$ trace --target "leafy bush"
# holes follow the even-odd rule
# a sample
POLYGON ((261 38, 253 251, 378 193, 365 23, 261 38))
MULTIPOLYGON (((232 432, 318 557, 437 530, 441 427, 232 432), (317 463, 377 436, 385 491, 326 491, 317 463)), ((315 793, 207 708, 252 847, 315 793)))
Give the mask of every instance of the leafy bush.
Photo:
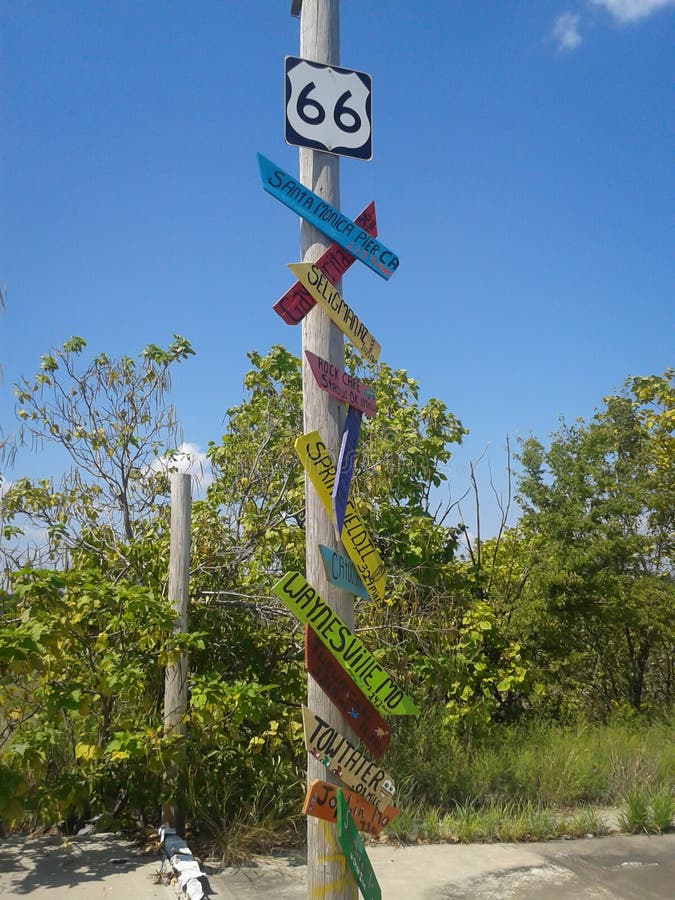
POLYGON ((173 653, 199 643, 199 636, 173 635, 173 615, 167 602, 141 586, 106 581, 96 569, 63 571, 24 569, 15 574, 12 592, 16 618, 2 627, 0 647, 0 721, 5 723, 0 734, 0 760, 14 789, 4 793, 0 815, 5 821, 20 821, 23 815, 47 822, 109 808, 123 791, 135 808, 144 809, 160 802, 166 758, 161 729, 160 700, 163 695, 164 665, 173 653))

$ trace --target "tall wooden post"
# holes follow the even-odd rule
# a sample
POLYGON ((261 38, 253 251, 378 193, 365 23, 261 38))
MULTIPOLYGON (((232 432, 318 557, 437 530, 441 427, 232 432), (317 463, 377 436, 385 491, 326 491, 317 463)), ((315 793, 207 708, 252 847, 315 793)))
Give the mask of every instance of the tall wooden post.
MULTIPOLYGON (((339 367, 344 366, 344 341, 340 331, 318 305, 304 318, 302 327, 303 401, 305 432, 317 430, 336 461, 340 444, 344 415, 341 404, 317 386, 304 354, 305 348, 339 367)), ((338 845, 335 827, 311 816, 307 816, 308 842, 307 848, 308 898, 325 898, 329 900, 356 900, 357 888, 338 845)), ((351 628, 353 621, 353 597, 328 583, 320 556, 319 543, 337 549, 334 528, 307 476, 305 482, 306 516, 306 577, 309 582, 351 628)), ((320 63, 339 65, 339 0, 302 0, 300 19, 300 57, 320 63)), ((299 170, 301 182, 335 208, 340 208, 339 173, 339 156, 305 148, 299 148, 299 170)), ((339 713, 313 679, 308 677, 308 707, 343 732, 348 730, 339 713)), ((323 234, 302 219, 300 231, 300 245, 303 262, 315 262, 331 243, 323 234)), ((338 782, 319 761, 308 754, 307 774, 308 782, 317 778, 338 782)))
MULTIPOLYGON (((172 473, 171 478, 171 512, 168 593, 175 614, 174 631, 185 633, 188 629, 189 573, 190 563, 191 483, 190 474, 172 473)), ((167 667, 165 673, 164 716, 164 735, 185 736, 185 721, 188 705, 188 661, 187 654, 181 653, 176 661, 167 667)), ((185 807, 179 798, 175 797, 164 805, 162 811, 162 823, 172 827, 184 837, 185 817, 185 807)))

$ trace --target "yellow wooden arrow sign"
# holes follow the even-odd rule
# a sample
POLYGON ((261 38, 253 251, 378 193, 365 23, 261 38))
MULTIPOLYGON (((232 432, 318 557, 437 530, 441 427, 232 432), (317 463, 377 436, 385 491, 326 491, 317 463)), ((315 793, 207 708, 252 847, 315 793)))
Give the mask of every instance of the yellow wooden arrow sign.
MULTIPOLYGON (((378 551, 367 531, 361 517, 348 497, 341 539, 347 553, 354 565, 364 586, 373 599, 384 601, 385 597, 386 571, 378 551)), ((331 521, 333 521, 332 502, 332 491, 337 469, 317 430, 297 437, 294 447, 331 521)))
POLYGON ((306 749, 328 769, 336 775, 351 789, 362 795, 365 799, 379 809, 391 804, 396 789, 391 776, 359 750, 357 746, 318 715, 303 705, 302 710, 305 743, 306 749))
POLYGON ((314 299, 348 338, 365 359, 374 364, 380 358, 381 346, 344 300, 338 291, 316 265, 311 263, 289 264, 289 268, 314 299))

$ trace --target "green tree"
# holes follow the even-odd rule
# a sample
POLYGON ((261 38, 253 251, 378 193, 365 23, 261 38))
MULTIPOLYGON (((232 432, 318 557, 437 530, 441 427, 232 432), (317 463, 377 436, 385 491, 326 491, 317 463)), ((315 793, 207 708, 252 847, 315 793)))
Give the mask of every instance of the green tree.
MULTIPOLYGON (((0 647, 3 698, 11 705, 0 708, 0 780, 13 807, 3 812, 10 821, 24 806, 43 821, 89 809, 100 812, 120 778, 135 786, 128 799, 139 809, 145 798, 157 804, 167 787, 160 777, 173 746, 161 734, 162 669, 169 655, 178 648, 171 628, 173 617, 163 599, 168 557, 168 510, 162 500, 166 480, 149 465, 174 445, 176 419, 166 401, 170 367, 191 353, 189 345, 178 337, 166 351, 147 347, 140 359, 96 357, 89 365, 77 366, 85 342, 75 338, 44 360, 36 380, 18 385, 18 414, 28 434, 58 442, 70 455, 73 467, 56 489, 49 481, 17 481, 3 502, 7 535, 22 525, 24 519, 47 528, 51 554, 65 569, 12 571, 10 590, 0 595, 0 609, 4 609, 0 647)), ((297 786, 298 739, 292 710, 299 697, 302 665, 297 642, 275 610, 268 622, 242 593, 249 587, 237 565, 246 533, 239 522, 222 515, 213 502, 197 501, 193 512, 193 629, 188 639, 192 655, 187 766, 177 768, 178 782, 172 787, 187 796, 194 819, 217 826, 240 815, 251 798, 286 810, 290 788, 297 786), (248 606, 220 614, 221 590, 232 589, 248 606), (200 643, 198 628, 203 621, 210 638, 200 643)))
POLYGON ((53 822, 72 814, 109 809, 122 790, 135 809, 149 809, 159 800, 167 748, 162 738, 161 702, 164 667, 171 654, 199 643, 199 636, 174 635, 169 605, 152 590, 120 580, 114 583, 95 568, 54 571, 31 568, 14 573, 11 598, 12 615, 0 620, 0 781, 8 789, 0 792, 0 822, 24 821, 28 813, 37 821, 53 822))
POLYGON ((647 701, 652 706, 671 706, 673 695, 673 639, 675 487, 672 428, 675 393, 672 369, 660 376, 629 379, 622 394, 609 396, 590 422, 563 423, 546 448, 534 438, 524 442, 520 456, 523 470, 519 488, 524 508, 523 526, 537 544, 537 562, 533 571, 535 616, 531 616, 530 627, 537 628, 541 665, 548 669, 551 684, 557 681, 561 695, 570 690, 594 707, 605 711, 622 702, 637 710, 647 701))
MULTIPOLYGON (((438 499, 453 444, 461 441, 465 429, 439 399, 419 403, 419 384, 406 373, 383 364, 357 369, 360 360, 347 350, 345 368, 372 383, 379 411, 373 420, 364 417, 350 495, 378 546, 388 572, 388 603, 357 605, 357 628, 364 629, 366 641, 379 648, 389 670, 419 693, 430 670, 425 661, 432 657, 446 670, 443 683, 450 685, 452 646, 462 625, 467 605, 457 591, 460 580, 455 558, 459 529, 443 524, 447 509, 438 499)), ((270 601, 270 587, 283 570, 304 569, 304 473, 292 445, 302 430, 301 362, 281 346, 274 346, 267 355, 249 353, 253 366, 245 378, 247 396, 242 404, 228 410, 227 428, 220 442, 208 448, 215 480, 207 493, 205 508, 225 521, 223 553, 213 545, 209 555, 221 572, 220 601, 227 613, 223 634, 208 644, 205 653, 225 661, 225 669, 240 676, 250 661, 264 683, 289 681, 273 660, 284 666, 301 657, 301 634, 291 619, 291 643, 279 639, 278 625, 269 627, 279 607, 270 601), (232 632, 237 622, 240 636, 247 629, 247 654, 238 653, 239 642, 232 632), (256 630, 250 615, 257 616, 260 627, 256 630)), ((209 564, 202 571, 208 580, 209 564)))
POLYGON ((177 335, 166 350, 149 344, 136 360, 126 355, 113 359, 103 353, 86 362, 83 357, 87 342, 75 336, 53 352, 41 357, 40 370, 33 379, 21 379, 15 388, 21 440, 39 447, 48 442, 62 449, 72 465, 56 486, 51 479, 18 478, 2 499, 2 516, 6 537, 19 533, 25 521, 45 532, 51 558, 62 557, 64 549, 84 551, 109 558, 124 569, 130 565, 124 550, 137 538, 154 510, 157 498, 165 489, 164 478, 151 470, 151 463, 159 456, 172 451, 176 447, 177 425, 173 409, 167 402, 171 368, 194 353, 188 341, 177 335))
MULTIPOLYGON (((465 429, 438 399, 419 403, 419 385, 404 372, 383 364, 368 367, 358 375, 371 379, 378 405, 378 414, 372 421, 364 417, 352 485, 351 497, 373 534, 390 573, 391 606, 398 607, 441 590, 457 543, 457 530, 443 525, 435 492, 445 479, 444 465, 450 457, 450 445, 460 442, 465 429)), ((206 499, 228 525, 226 530, 233 541, 231 579, 243 591, 268 597, 271 583, 285 569, 304 567, 304 473, 292 445, 302 430, 301 362, 282 347, 275 345, 267 355, 249 354, 253 367, 244 380, 249 394, 244 403, 229 410, 227 430, 219 444, 211 443, 208 453, 215 477, 206 499)), ((355 373, 358 358, 347 351, 346 368, 355 373)))

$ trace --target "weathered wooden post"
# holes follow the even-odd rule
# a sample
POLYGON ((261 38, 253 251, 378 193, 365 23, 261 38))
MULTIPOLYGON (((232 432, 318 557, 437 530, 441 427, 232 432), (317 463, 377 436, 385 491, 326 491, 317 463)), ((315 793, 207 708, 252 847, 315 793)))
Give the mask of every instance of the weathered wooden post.
MULTIPOLYGON (((171 478, 171 513, 168 594, 175 613, 175 631, 185 633, 188 629, 189 570, 190 565, 191 481, 190 474, 172 473, 171 478)), ((188 692, 187 688, 188 662, 187 654, 181 652, 175 662, 167 666, 165 674, 164 715, 164 734, 183 738, 186 729, 185 722, 188 705, 188 692)), ((165 803, 162 810, 162 821, 184 837, 185 817, 185 807, 176 797, 170 802, 165 803)))
MULTIPOLYGON (((304 433, 318 430, 334 458, 338 456, 343 426, 343 407, 337 400, 319 389, 303 350, 308 350, 339 367, 344 366, 344 339, 339 329, 317 305, 305 317, 302 324, 304 433)), ((307 848, 308 898, 325 898, 329 900, 355 900, 357 893, 356 885, 337 844, 334 826, 312 816, 307 816, 308 842, 307 848)), ((306 518, 306 578, 349 626, 353 626, 353 596, 328 583, 321 559, 319 544, 337 549, 334 528, 307 476, 305 482, 306 518)), ((300 57, 320 63, 339 65, 339 0, 302 0, 300 15, 300 57)), ((332 206, 340 207, 339 157, 325 152, 299 147, 299 174, 302 183, 332 206)), ((308 681, 308 707, 338 729, 346 730, 340 714, 310 675, 308 681)), ((331 241, 303 219, 300 228, 300 248, 303 262, 314 262, 326 251, 331 241)), ((307 774, 308 784, 315 779, 339 781, 308 753, 307 774)))

